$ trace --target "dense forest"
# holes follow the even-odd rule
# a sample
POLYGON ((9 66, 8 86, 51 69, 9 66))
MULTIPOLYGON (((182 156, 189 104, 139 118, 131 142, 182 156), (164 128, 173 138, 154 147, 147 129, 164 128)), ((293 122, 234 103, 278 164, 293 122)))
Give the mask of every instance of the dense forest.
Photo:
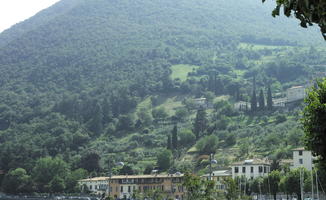
POLYGON ((303 134, 300 122, 302 102, 287 108, 276 108, 271 106, 271 98, 284 98, 285 90, 293 86, 310 84, 326 70, 326 48, 317 44, 323 40, 316 29, 300 30, 295 21, 270 18, 270 11, 273 6, 252 0, 239 4, 237 0, 220 1, 170 0, 91 0, 63 0, 51 7, 1 33, 0 40, 0 170, 7 172, 7 176, 1 176, 2 190, 10 193, 25 192, 77 192, 76 180, 89 176, 106 175, 110 168, 117 174, 143 174, 155 169, 162 171, 195 171, 202 174, 208 171, 207 155, 214 152, 220 164, 215 168, 223 168, 234 161, 254 157, 268 157, 276 161, 291 158, 291 148, 303 146, 301 138, 303 134), (236 110, 233 104, 240 101, 251 102, 252 108, 245 111, 236 110), (199 108, 193 100, 197 98, 206 98, 207 105, 199 108), (114 162, 126 162, 122 169, 114 166, 114 162), (20 176, 19 181, 11 177, 20 176))

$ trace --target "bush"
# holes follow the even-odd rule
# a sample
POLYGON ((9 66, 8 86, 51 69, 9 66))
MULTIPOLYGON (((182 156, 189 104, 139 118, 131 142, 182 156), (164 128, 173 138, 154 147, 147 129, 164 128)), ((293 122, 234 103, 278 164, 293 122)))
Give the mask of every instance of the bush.
POLYGON ((287 118, 284 114, 280 114, 276 116, 276 121, 277 125, 278 123, 282 123, 286 121, 287 119, 287 118))
POLYGON ((189 114, 188 110, 185 108, 178 108, 176 111, 175 116, 173 117, 175 117, 177 121, 184 121, 185 119, 189 114))
POLYGON ((179 144, 183 146, 184 147, 190 146, 191 145, 195 142, 196 138, 196 137, 192 131, 187 129, 185 130, 180 131, 179 136, 180 140, 179 138, 179 144))
POLYGON ((214 135, 210 135, 202 138, 197 142, 196 147, 199 151, 200 153, 207 154, 215 153, 219 143, 218 137, 214 135))
POLYGON ((172 152, 170 150, 164 149, 164 150, 160 152, 157 156, 157 164, 159 168, 160 169, 164 171, 168 170, 170 168, 172 159, 172 152))

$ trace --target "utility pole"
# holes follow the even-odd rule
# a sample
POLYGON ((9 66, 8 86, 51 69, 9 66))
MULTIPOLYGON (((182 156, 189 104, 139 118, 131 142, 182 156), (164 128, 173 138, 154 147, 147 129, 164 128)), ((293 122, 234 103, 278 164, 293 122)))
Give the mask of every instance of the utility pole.
POLYGON ((213 155, 211 152, 210 157, 210 164, 209 169, 210 171, 209 176, 209 180, 212 180, 212 164, 217 164, 217 160, 213 159, 213 155))
POLYGON ((304 182, 303 184, 304 176, 304 175, 302 171, 302 168, 300 168, 300 186, 301 196, 301 200, 305 199, 304 198, 303 187, 304 182))
POLYGON ((247 184, 247 180, 245 176, 244 177, 245 180, 243 181, 245 182, 244 189, 244 196, 246 196, 246 191, 247 187, 246 189, 247 184))
POLYGON ((311 170, 311 180, 312 186, 311 184, 312 189, 311 187, 311 191, 312 195, 311 193, 312 197, 311 195, 312 200, 314 200, 314 179, 313 170, 311 170))
POLYGON ((212 154, 210 154, 210 170, 209 179, 211 182, 212 178, 212 154))
POLYGON ((261 199, 262 198, 261 185, 259 180, 258 182, 259 186, 260 198, 258 199, 261 199))
POLYGON ((241 176, 238 181, 240 191, 239 194, 239 199, 241 199, 241 192, 242 194, 241 189, 241 184, 242 180, 241 182, 241 176))
POLYGON ((318 182, 318 174, 317 169, 315 173, 316 177, 315 175, 316 181, 316 190, 317 196, 317 200, 319 200, 319 195, 318 182))
POLYGON ((111 160, 108 160, 108 174, 109 178, 108 182, 108 186, 107 193, 110 200, 111 196, 110 198, 111 195, 111 185, 112 171, 112 165, 111 160))
POLYGON ((268 182, 269 192, 270 195, 269 195, 271 199, 273 199, 272 196, 271 192, 270 181, 269 176, 266 178, 268 178, 268 182))

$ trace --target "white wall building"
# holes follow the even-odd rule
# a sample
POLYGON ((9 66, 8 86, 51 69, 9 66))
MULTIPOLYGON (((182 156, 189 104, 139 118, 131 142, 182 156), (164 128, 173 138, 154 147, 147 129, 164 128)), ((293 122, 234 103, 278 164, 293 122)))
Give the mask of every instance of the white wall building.
POLYGON ((292 87, 288 89, 287 89, 286 93, 287 101, 288 103, 293 102, 299 100, 303 100, 305 96, 305 87, 303 86, 294 86, 296 87, 292 87))
POLYGON ((310 171, 313 167, 313 162, 314 158, 311 152, 311 151, 306 150, 303 148, 295 148, 297 149, 293 149, 293 168, 296 168, 303 167, 310 171))
POLYGON ((206 98, 195 98, 197 99, 193 99, 194 103, 196 107, 201 108, 199 107, 207 108, 207 102, 206 98))
POLYGON ((234 109, 240 111, 249 111, 251 108, 251 104, 248 102, 242 101, 238 101, 240 102, 236 102, 234 105, 234 109))
POLYGON ((255 178, 264 176, 269 174, 270 172, 270 164, 269 162, 265 160, 254 159, 252 160, 247 160, 235 163, 232 164, 232 178, 244 176, 248 179, 253 179, 255 178))
POLYGON ((108 189, 109 177, 93 177, 95 178, 90 178, 81 180, 80 179, 79 184, 82 188, 84 185, 88 187, 86 188, 92 193, 99 194, 106 193, 104 192, 108 189))

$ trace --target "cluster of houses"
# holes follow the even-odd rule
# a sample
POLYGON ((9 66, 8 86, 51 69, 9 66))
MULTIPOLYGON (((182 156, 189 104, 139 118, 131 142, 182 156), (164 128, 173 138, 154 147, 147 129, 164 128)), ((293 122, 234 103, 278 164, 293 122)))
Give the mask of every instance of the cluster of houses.
MULTIPOLYGON (((292 87, 287 89, 286 92, 286 97, 282 98, 274 98, 272 99, 273 103, 273 107, 278 108, 293 104, 293 103, 302 101, 305 97, 306 93, 305 91, 307 87, 309 87, 309 85, 307 86, 294 86, 292 87)), ((236 103, 235 103, 234 107, 236 110, 245 111, 250 110, 251 106, 250 102, 240 101, 236 103)))
POLYGON ((184 188, 182 185, 184 175, 180 173, 174 174, 162 174, 140 175, 123 175, 107 177, 98 177, 80 180, 79 183, 83 190, 87 189, 89 191, 96 194, 105 194, 116 199, 129 199, 133 198, 134 194, 139 193, 146 193, 146 191, 154 190, 161 191, 169 197, 173 197, 177 199, 183 199, 184 195, 184 188))
MULTIPOLYGON (((162 174, 140 175, 123 175, 107 177, 97 177, 80 180, 79 183, 83 190, 87 190, 96 194, 105 194, 116 199, 131 199, 135 193, 145 193, 146 191, 155 190, 161 191, 169 197, 182 200, 186 191, 182 184, 184 175, 180 173, 174 174, 162 174)), ((246 177, 248 179, 253 179, 265 176, 269 174, 271 170, 271 162, 267 160, 257 159, 252 159, 234 163, 229 167, 231 168, 225 170, 213 171, 209 174, 202 175, 202 179, 215 180, 216 189, 222 192, 226 190, 225 182, 226 178, 246 177)), ((308 170, 312 170, 314 157, 313 157, 311 152, 306 150, 303 148, 298 148, 293 150, 293 158, 292 162, 288 162, 291 166, 292 169, 302 167, 306 168, 308 170)))

